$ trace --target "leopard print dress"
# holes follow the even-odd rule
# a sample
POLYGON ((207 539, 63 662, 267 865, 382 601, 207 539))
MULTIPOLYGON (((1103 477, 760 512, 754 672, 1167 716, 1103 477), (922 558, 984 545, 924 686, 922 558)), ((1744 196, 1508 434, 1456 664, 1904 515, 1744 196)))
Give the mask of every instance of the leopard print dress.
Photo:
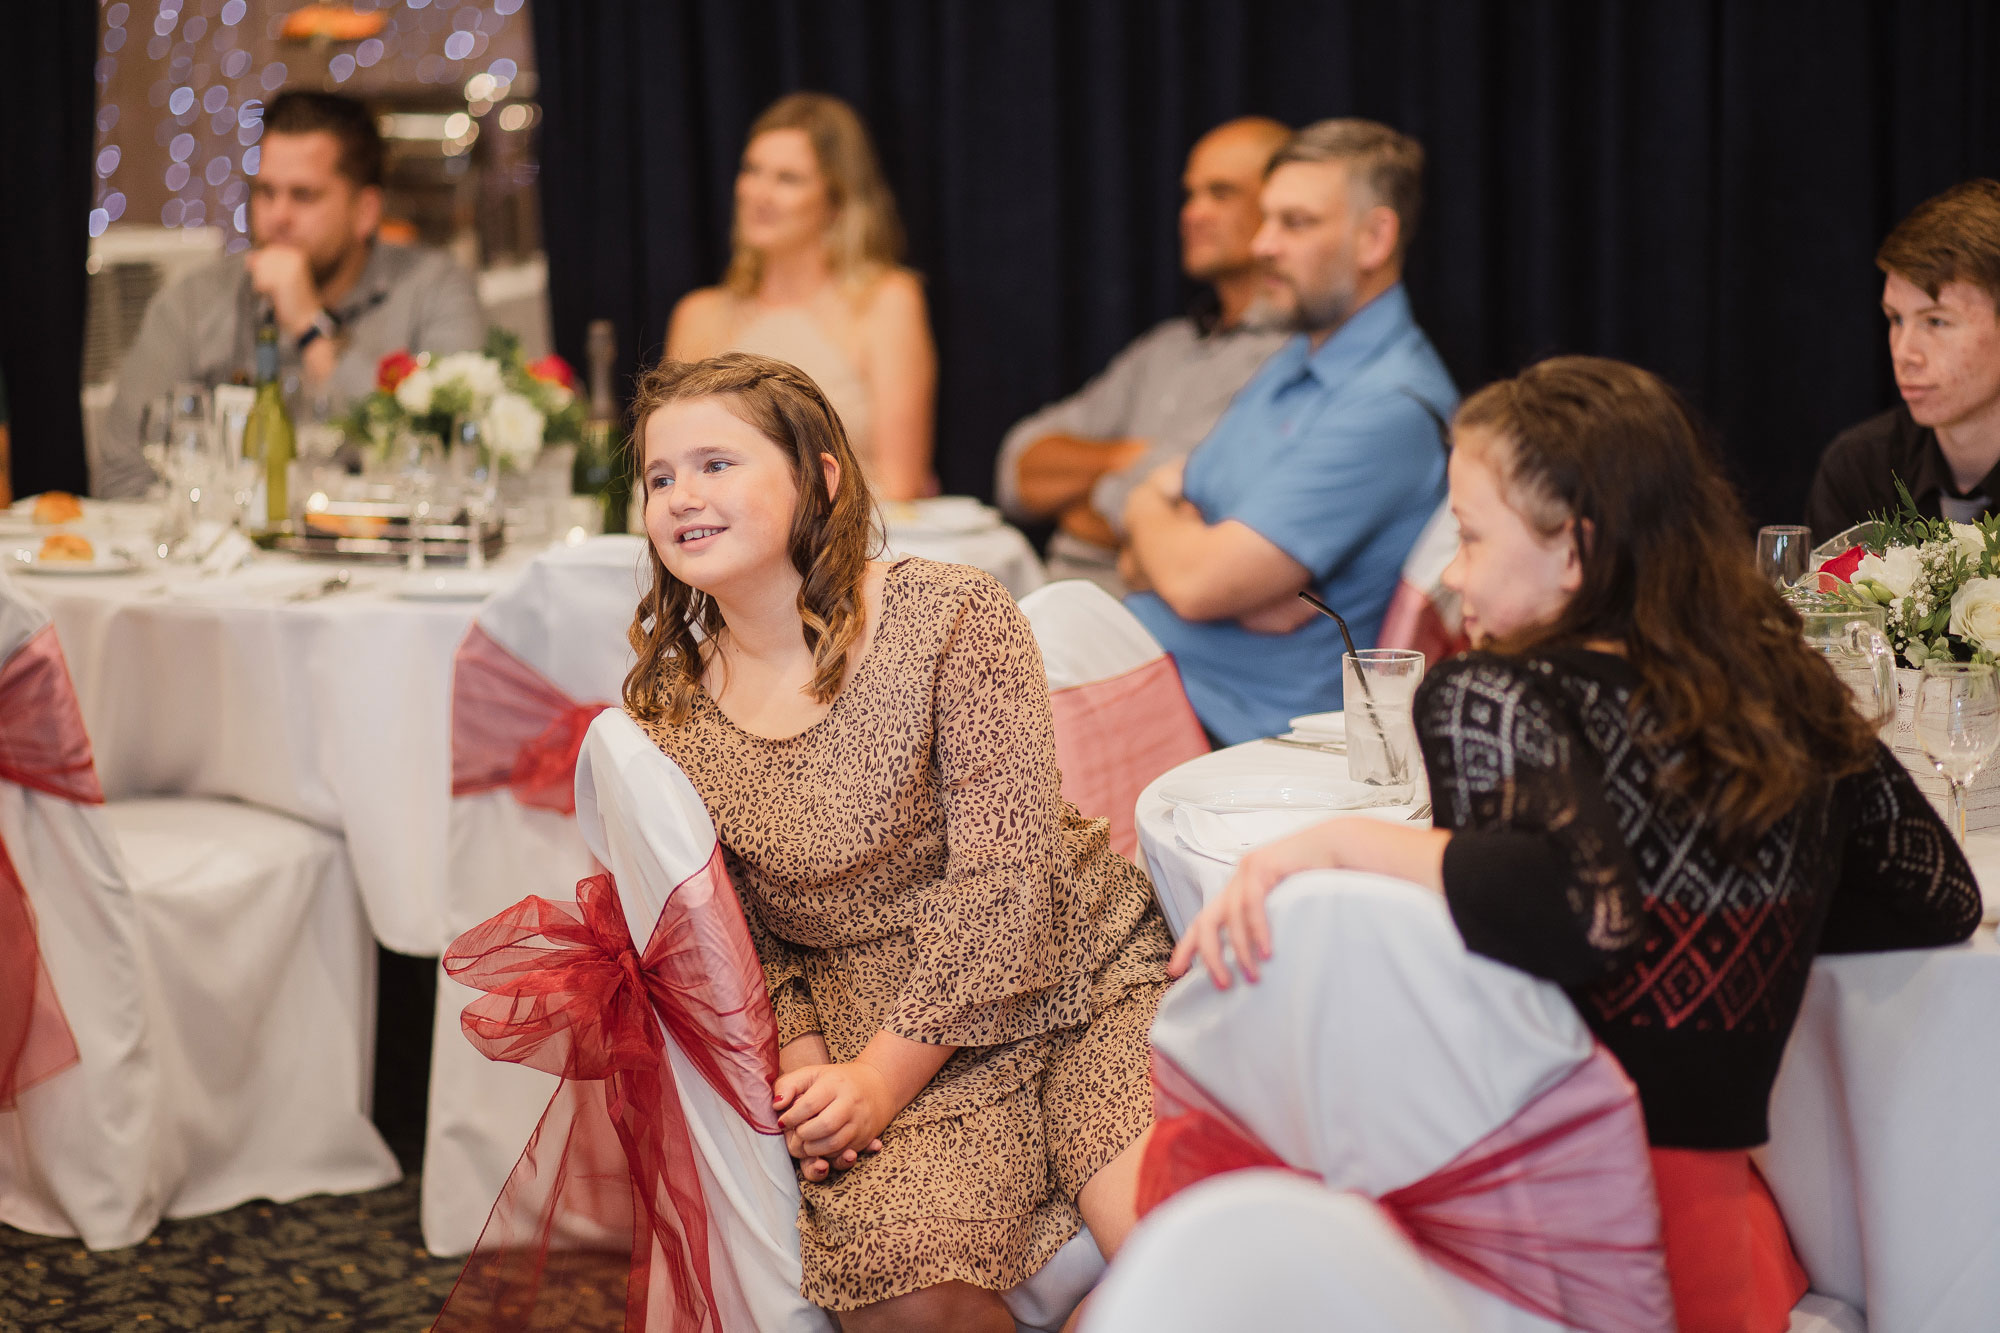
POLYGON ((1170 940, 1144 873, 1108 848, 1106 822, 1084 819, 1060 797, 1044 666, 1026 620, 998 582, 972 568, 908 559, 888 571, 876 636, 826 717, 798 736, 774 741, 739 730, 702 691, 684 725, 638 720, 693 781, 712 815, 763 964, 782 1043, 818 1030, 836 1061, 852 1061, 877 1030, 960 1048, 882 1133, 883 1150, 821 1183, 801 1181, 802 1294, 825 1309, 849 1310, 950 1280, 1003 1291, 1031 1277, 1078 1230, 1077 1191, 1151 1123, 1147 1035, 1164 983, 1170 940))

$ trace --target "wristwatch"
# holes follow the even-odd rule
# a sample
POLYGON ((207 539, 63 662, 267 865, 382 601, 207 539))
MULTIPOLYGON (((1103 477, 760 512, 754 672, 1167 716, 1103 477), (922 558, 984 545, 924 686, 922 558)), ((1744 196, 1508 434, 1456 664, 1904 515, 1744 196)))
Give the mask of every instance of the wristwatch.
POLYGON ((298 353, 303 354, 315 340, 324 337, 331 339, 336 336, 339 330, 339 321, 329 312, 322 308, 307 327, 296 340, 295 348, 298 353))

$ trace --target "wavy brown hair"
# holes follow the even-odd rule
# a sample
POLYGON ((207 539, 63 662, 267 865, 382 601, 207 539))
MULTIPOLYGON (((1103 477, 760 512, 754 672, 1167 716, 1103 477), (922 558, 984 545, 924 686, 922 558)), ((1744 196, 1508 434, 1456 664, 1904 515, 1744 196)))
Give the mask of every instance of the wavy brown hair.
MULTIPOLYGON (((766 132, 796 128, 808 136, 834 217, 826 232, 827 257, 834 276, 853 294, 866 290, 879 275, 900 265, 905 237, 895 203, 863 121, 849 104, 832 95, 801 91, 781 97, 760 115, 746 135, 745 146, 766 132)), ((762 278, 762 256, 742 243, 739 229, 732 223, 732 253, 722 284, 741 298, 753 297, 762 278)))
MULTIPOLYGON (((639 378, 632 406, 632 471, 643 496, 645 430, 652 416, 671 403, 713 397, 788 454, 796 482, 796 507, 789 538, 790 557, 803 580, 798 597, 799 616, 816 665, 810 692, 819 703, 831 702, 842 685, 850 651, 863 627, 861 586, 872 543, 872 499, 839 417, 810 378, 787 362, 733 351, 694 363, 661 360, 639 378), (821 454, 831 455, 839 466, 838 484, 829 498, 820 461, 821 454)), ((623 684, 623 704, 637 717, 678 725, 687 719, 706 661, 703 649, 726 626, 719 608, 711 597, 671 576, 655 548, 648 548, 652 579, 628 634, 638 659, 623 684)))
POLYGON ((1661 380, 1640 368, 1596 357, 1550 359, 1477 392, 1461 406, 1454 422, 1460 447, 1480 448, 1497 470, 1510 506, 1547 536, 1569 523, 1581 566, 1581 585, 1556 621, 1493 645, 1505 654, 1606 640, 1621 643, 1640 680, 1633 709, 1648 720, 1635 736, 1653 760, 1664 792, 1713 819, 1725 845, 1742 847, 1775 825, 1819 784, 1868 764, 1876 738, 1827 662, 1804 642, 1799 618, 1754 568, 1745 514, 1688 408, 1661 380), (1467 439, 1468 430, 1488 432, 1482 443, 1467 439))

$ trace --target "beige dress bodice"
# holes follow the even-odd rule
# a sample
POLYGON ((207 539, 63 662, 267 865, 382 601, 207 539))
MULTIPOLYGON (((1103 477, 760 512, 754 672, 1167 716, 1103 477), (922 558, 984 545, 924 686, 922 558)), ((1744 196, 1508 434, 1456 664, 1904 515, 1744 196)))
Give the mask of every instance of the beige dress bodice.
POLYGON ((786 362, 803 371, 819 388, 839 416, 855 452, 865 468, 873 468, 872 413, 867 388, 856 357, 837 340, 807 306, 791 306, 759 309, 754 303, 732 299, 738 323, 724 350, 750 352, 786 362))

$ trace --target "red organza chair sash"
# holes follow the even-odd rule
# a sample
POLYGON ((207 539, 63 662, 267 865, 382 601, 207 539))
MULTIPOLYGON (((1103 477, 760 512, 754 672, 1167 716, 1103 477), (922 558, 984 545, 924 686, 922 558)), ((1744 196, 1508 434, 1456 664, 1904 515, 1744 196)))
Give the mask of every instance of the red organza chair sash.
POLYGON ((1134 811, 1140 791, 1167 770, 1209 751, 1207 740, 1189 703, 1173 660, 1164 654, 1141 666, 1114 677, 1054 691, 1050 697, 1063 797, 1087 817, 1110 819, 1110 846, 1127 857, 1136 857, 1138 844, 1134 811))
POLYGON ((694 1148, 661 1030, 732 1109, 761 1134, 781 1133, 770 1102, 777 1068, 776 1030, 761 971, 718 847, 701 870, 673 890, 643 953, 634 949, 612 878, 604 873, 580 881, 575 904, 529 898, 459 937, 444 957, 445 970, 459 982, 487 992, 464 1010, 462 1028, 483 1054, 557 1074, 563 1080, 503 1190, 435 1329, 448 1331, 650 1329, 689 1333, 717 1328, 709 1259, 712 1233, 694 1148))
MULTIPOLYGON (((1611 1055, 1600 1046, 1590 1059, 1500 1127, 1433 1174, 1376 1200, 1427 1258, 1473 1284, 1536 1314, 1593 1333, 1673 1333, 1674 1323, 1642 1121, 1630 1083, 1611 1055)), ((1158 1126, 1142 1161, 1137 1204, 1142 1215, 1175 1192, 1211 1175, 1248 1167, 1296 1169, 1282 1160, 1166 1057, 1155 1051, 1152 1064, 1158 1126)))
POLYGON ((574 780, 578 756, 590 722, 609 704, 578 704, 475 623, 455 654, 452 715, 453 794, 461 796, 508 787, 521 804, 568 814, 575 813, 574 780))
MULTIPOLYGON (((43 626, 0 667, 0 780, 81 803, 102 804, 104 800, 79 706, 53 626, 43 626)), ((19 1093, 79 1062, 78 1050, 39 949, 35 918, 25 887, 4 842, 0 838, 0 1110, 12 1109, 19 1093)))

